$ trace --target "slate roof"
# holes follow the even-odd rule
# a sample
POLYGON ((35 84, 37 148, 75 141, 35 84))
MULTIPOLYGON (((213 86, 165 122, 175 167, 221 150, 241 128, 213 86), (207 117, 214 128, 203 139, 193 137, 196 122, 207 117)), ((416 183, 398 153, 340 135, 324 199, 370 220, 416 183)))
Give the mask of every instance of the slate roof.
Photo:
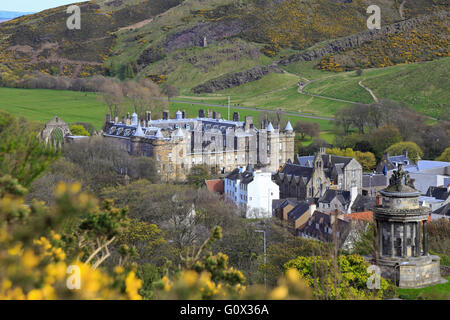
POLYGON ((428 190, 427 191, 426 196, 431 197, 433 197, 440 200, 444 200, 444 201, 448 199, 450 195, 450 193, 446 187, 438 187, 430 186, 428 190))
POLYGON ((319 199, 319 203, 330 203, 333 199, 337 198, 339 202, 341 202, 345 207, 345 205, 350 203, 351 201, 351 196, 350 191, 336 190, 332 189, 328 189, 323 196, 319 199))
MULTIPOLYGON (((354 158, 340 156, 325 154, 322 155, 322 160, 325 168, 326 167, 332 167, 338 164, 342 164, 341 168, 343 168, 354 158)), ((295 162, 301 166, 308 166, 308 160, 310 164, 310 167, 312 167, 315 156, 313 155, 311 156, 296 156, 296 160, 295 162)))
POLYGON ((313 172, 313 168, 301 166, 302 165, 292 164, 288 164, 287 162, 283 168, 281 172, 281 173, 285 174, 298 176, 305 177, 311 177, 313 172))
MULTIPOLYGON (((333 233, 328 232, 327 228, 332 228, 331 221, 331 215, 329 214, 316 211, 303 229, 303 233, 309 236, 322 241, 331 242, 333 241, 333 233), (318 229, 316 228, 316 224, 318 224, 318 229)), ((339 247, 341 247, 350 232, 351 228, 351 222, 346 220, 336 218, 336 231, 339 232, 339 247)))
POLYGON ((354 211, 366 211, 370 210, 374 207, 376 206, 376 199, 373 197, 358 195, 352 205, 351 210, 354 211))
POLYGON ((369 188, 370 186, 375 187, 380 187, 387 186, 388 184, 388 177, 383 174, 373 174, 371 179, 370 174, 364 174, 363 176, 362 183, 362 187, 365 188, 369 188))
POLYGON ((235 168, 237 169, 234 169, 231 173, 226 176, 226 179, 234 180, 238 180, 242 179, 242 173, 241 173, 239 168, 235 168))
POLYGON ((448 204, 434 211, 433 214, 437 214, 446 216, 450 216, 450 203, 448 203, 448 204))
POLYGON ((310 205, 306 202, 301 202, 296 206, 289 212, 288 213, 288 219, 291 220, 295 221, 298 219, 309 210, 310 205))

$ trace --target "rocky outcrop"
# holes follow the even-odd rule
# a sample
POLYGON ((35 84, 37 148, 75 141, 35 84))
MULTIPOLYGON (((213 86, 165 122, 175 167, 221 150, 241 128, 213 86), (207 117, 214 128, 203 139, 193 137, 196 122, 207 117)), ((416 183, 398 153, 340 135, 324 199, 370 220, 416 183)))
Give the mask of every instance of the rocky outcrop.
POLYGON ((175 33, 168 37, 163 46, 164 53, 170 53, 179 49, 188 48, 194 46, 203 46, 205 37, 208 43, 210 43, 238 35, 244 30, 244 23, 239 20, 223 20, 225 21, 200 23, 194 27, 175 33))
POLYGON ((276 65, 270 65, 265 67, 261 66, 257 66, 248 70, 243 71, 235 73, 227 74, 218 78, 210 80, 192 89, 194 93, 200 94, 201 93, 211 93, 222 90, 238 86, 254 81, 258 80, 270 73, 282 73, 283 71, 276 65))
POLYGON ((278 62, 282 65, 287 65, 294 62, 301 61, 310 61, 330 55, 343 52, 347 50, 357 48, 364 44, 384 37, 388 34, 396 34, 401 32, 419 27, 422 24, 432 18, 438 17, 442 19, 449 19, 450 12, 440 12, 432 15, 422 16, 384 26, 379 30, 370 30, 357 34, 337 39, 330 42, 320 47, 308 49, 302 52, 286 57, 278 62))

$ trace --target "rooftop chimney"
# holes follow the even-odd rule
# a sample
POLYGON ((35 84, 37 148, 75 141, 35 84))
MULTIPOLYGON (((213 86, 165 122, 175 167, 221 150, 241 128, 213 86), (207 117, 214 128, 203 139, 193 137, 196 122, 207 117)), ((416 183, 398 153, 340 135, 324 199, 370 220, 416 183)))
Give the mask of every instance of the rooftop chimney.
POLYGON ((199 109, 198 113, 198 117, 200 118, 204 118, 205 116, 204 109, 199 109))
POLYGON ((111 114, 107 114, 106 117, 106 123, 112 122, 111 121, 111 114))
POLYGON ((407 150, 403 150, 402 154, 404 155, 402 156, 408 157, 408 151, 407 150))
POLYGON ((147 122, 151 121, 151 111, 146 111, 146 120, 147 122))
POLYGON ((241 121, 240 120, 239 112, 234 112, 233 115, 233 121, 237 122, 241 121))
POLYGON ((163 113, 163 120, 168 120, 169 118, 169 111, 168 110, 164 110, 163 113))
POLYGON ((253 117, 251 116, 246 116, 245 119, 245 129, 246 131, 250 129, 252 126, 253 128, 253 117))
POLYGON ((311 204, 310 205, 309 209, 310 213, 310 217, 312 217, 317 208, 316 206, 317 205, 313 203, 311 204))
POLYGON ((182 112, 182 118, 185 119, 186 119, 186 112, 184 109, 182 112))

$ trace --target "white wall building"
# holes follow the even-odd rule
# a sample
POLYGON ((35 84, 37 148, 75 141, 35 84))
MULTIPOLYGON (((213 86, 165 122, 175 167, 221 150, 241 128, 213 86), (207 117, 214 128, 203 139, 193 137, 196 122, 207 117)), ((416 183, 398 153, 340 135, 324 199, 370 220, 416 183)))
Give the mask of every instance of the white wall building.
POLYGON ((225 178, 224 183, 226 197, 234 202, 238 206, 244 210, 246 218, 268 218, 272 217, 272 200, 279 200, 279 188, 277 184, 272 181, 272 176, 271 172, 264 172, 260 170, 255 170, 249 168, 244 172, 243 168, 236 169, 225 178))

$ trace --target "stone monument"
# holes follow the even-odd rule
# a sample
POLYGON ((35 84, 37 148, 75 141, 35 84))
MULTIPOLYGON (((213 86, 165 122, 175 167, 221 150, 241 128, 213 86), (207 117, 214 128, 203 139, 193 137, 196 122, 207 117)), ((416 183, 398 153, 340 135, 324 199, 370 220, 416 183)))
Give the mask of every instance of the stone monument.
POLYGON ((381 268, 381 277, 392 280, 399 288, 417 288, 445 282, 440 275, 440 257, 429 255, 428 250, 427 225, 431 209, 419 205, 418 199, 420 192, 415 189, 413 181, 403 169, 401 164, 393 174, 388 187, 380 192, 382 196, 377 200, 377 205, 374 209, 375 233, 375 256, 372 261, 381 268))

